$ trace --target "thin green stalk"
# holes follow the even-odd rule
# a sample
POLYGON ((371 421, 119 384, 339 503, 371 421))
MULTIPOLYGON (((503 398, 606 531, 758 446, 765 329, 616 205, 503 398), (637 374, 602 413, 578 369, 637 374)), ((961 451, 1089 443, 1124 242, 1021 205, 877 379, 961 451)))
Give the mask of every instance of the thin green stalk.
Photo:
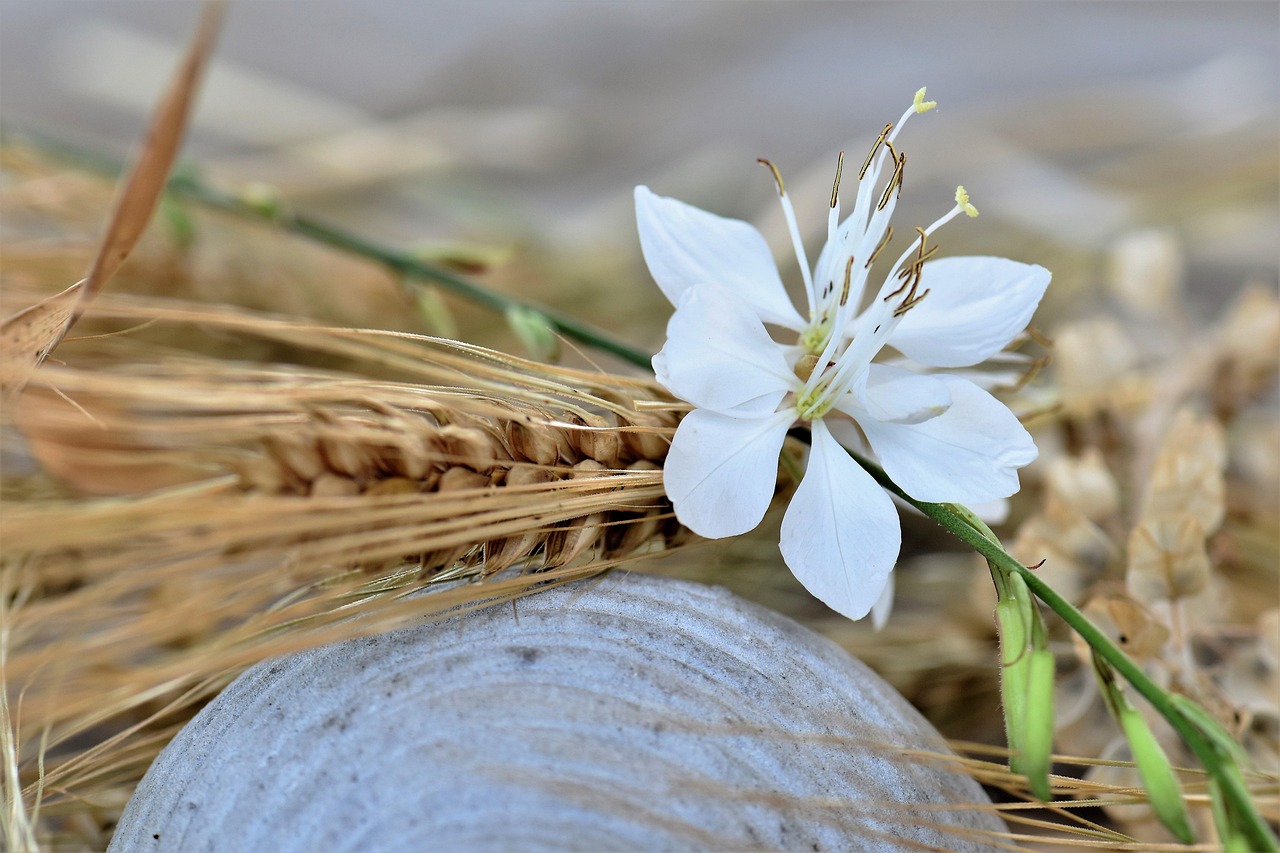
POLYGON ((413 252, 397 249, 301 214, 285 212, 209 186, 189 172, 172 177, 167 188, 172 195, 234 214, 269 222, 284 230, 381 263, 408 277, 431 282, 446 290, 502 313, 521 308, 541 315, 554 330, 578 342, 612 354, 623 360, 647 370, 651 368, 651 355, 618 340, 610 334, 552 309, 488 289, 414 256, 413 252))
MULTIPOLYGON (((288 211, 286 206, 254 199, 212 187, 199 178, 198 171, 189 166, 177 168, 166 186, 170 197, 185 199, 235 215, 273 224, 281 229, 383 264, 407 277, 436 284, 443 289, 504 314, 518 309, 542 315, 552 329, 570 339, 608 353, 645 370, 651 370, 651 354, 619 340, 612 334, 547 307, 494 291, 417 257, 411 251, 398 249, 358 235, 308 216, 288 211)), ((16 135, 45 152, 93 170, 110 174, 121 174, 123 167, 120 161, 35 132, 24 131, 16 135)), ((7 141, 13 134, 6 130, 0 141, 7 141)))
POLYGON ((1267 824, 1257 811, 1240 776, 1221 760, 1217 747, 1182 710, 1170 695, 1149 678, 1146 673, 1075 607, 1031 571, 967 522, 955 509, 945 504, 922 502, 911 497, 895 484, 879 466, 855 454, 851 454, 880 484, 937 522, 950 533, 1006 572, 1015 573, 1022 577, 1030 590, 1076 632, 1096 652, 1129 682, 1175 730, 1201 763, 1208 774, 1222 786, 1223 798, 1241 818, 1244 835, 1255 851, 1277 850, 1277 841, 1267 824))

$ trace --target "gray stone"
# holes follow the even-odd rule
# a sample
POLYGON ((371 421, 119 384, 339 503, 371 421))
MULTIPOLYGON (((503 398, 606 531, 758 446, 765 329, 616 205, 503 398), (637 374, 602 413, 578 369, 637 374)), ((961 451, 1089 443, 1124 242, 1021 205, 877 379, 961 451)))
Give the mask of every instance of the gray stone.
POLYGON ((888 684, 832 643, 792 621, 715 588, 632 573, 540 592, 515 603, 268 661, 247 671, 195 717, 154 762, 126 809, 110 847, 111 851, 263 851, 743 849, 984 849, 1004 825, 988 810, 953 806, 990 802, 971 778, 903 754, 906 749, 949 752, 937 732, 888 684))

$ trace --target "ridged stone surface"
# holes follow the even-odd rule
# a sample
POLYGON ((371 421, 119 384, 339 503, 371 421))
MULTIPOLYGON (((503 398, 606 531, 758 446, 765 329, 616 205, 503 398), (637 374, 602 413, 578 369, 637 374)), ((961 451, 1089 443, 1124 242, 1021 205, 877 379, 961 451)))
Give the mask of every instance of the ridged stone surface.
POLYGON ((936 731, 887 684, 840 648, 797 624, 717 588, 633 574, 551 589, 507 605, 269 661, 246 672, 192 720, 154 762, 126 809, 109 849, 159 851, 599 850, 788 849, 798 850, 985 849, 991 843, 974 829, 1001 831, 1004 825, 988 811, 946 807, 988 801, 973 780, 903 756, 902 748, 947 751, 936 731))

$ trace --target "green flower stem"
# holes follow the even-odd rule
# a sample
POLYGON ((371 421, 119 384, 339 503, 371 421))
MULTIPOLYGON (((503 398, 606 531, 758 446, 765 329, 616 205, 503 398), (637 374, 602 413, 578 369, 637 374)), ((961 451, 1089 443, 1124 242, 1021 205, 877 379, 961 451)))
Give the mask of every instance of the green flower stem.
POLYGON ((491 290, 416 257, 412 252, 391 247, 301 214, 290 213, 270 204, 262 204, 207 185, 189 172, 173 176, 167 188, 173 196, 186 199, 233 214, 269 222, 284 230, 383 264, 407 277, 431 282, 443 289, 504 314, 520 310, 542 316, 552 329, 578 342, 609 353, 627 362, 647 370, 651 369, 649 354, 618 340, 610 334, 551 309, 491 290))
MULTIPOLYGON (((645 370, 651 370, 651 354, 619 340, 611 334, 549 308, 494 291, 419 258, 411 251, 394 248, 304 215, 291 212, 280 200, 233 193, 213 187, 200 178, 196 169, 188 164, 178 166, 167 183, 169 199, 184 199, 234 215, 269 223, 286 231, 383 264, 405 277, 433 283, 443 289, 508 316, 513 312, 541 315, 554 331, 580 343, 608 353, 645 370)), ((15 138, 57 158, 100 173, 118 175, 124 172, 123 163, 110 157, 28 129, 15 134, 7 129, 0 136, 0 144, 6 144, 15 138)))
POLYGON ((1103 659, 1125 678, 1175 730, 1200 761, 1206 772, 1221 787, 1223 800, 1239 820, 1239 830, 1254 851, 1274 851, 1280 848, 1276 838, 1255 807, 1230 755, 1225 755, 1189 716, 1185 714, 1176 700, 1147 676, 1145 672, 1074 606, 980 531, 971 526, 957 510, 946 504, 922 502, 911 497, 896 485, 879 466, 855 454, 850 454, 882 486, 921 511, 1002 570, 1022 577, 1031 592, 1057 614, 1103 659))

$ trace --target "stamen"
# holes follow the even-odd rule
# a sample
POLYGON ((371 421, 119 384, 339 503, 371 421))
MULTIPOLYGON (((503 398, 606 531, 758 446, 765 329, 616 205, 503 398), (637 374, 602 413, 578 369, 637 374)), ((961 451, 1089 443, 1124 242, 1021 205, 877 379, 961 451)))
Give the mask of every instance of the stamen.
POLYGON ((838 155, 837 167, 831 197, 830 206, 833 210, 838 206, 838 194, 841 178, 844 152, 842 150, 838 155))
POLYGON ((897 278, 904 281, 901 286, 884 297, 883 301, 887 302, 903 292, 908 291, 902 303, 911 302, 913 298, 922 273, 923 264, 937 251, 937 246, 929 247, 926 252, 926 244, 928 233, 925 229, 917 227, 916 230, 920 237, 915 260, 897 273, 897 278))
POLYGON ((848 301, 850 293, 851 277, 851 272, 855 258, 851 255, 846 265, 846 269, 844 275, 842 293, 838 304, 842 307, 846 305, 848 301))
POLYGON ((859 180, 865 179, 866 174, 870 167, 872 162, 880 147, 884 142, 893 128, 893 123, 887 123, 879 136, 867 156, 862 167, 859 172, 859 180))
POLYGON ((891 240, 894 232, 893 225, 888 225, 880 240, 872 252, 867 261, 864 268, 869 269, 883 250, 891 240))
POLYGON ((773 175, 778 189, 780 201, 788 226, 796 257, 800 267, 808 299, 810 315, 814 314, 815 308, 814 290, 811 271, 809 266, 792 205, 785 192, 785 185, 778 169, 771 161, 763 158, 758 158, 758 162, 768 167, 773 175))

